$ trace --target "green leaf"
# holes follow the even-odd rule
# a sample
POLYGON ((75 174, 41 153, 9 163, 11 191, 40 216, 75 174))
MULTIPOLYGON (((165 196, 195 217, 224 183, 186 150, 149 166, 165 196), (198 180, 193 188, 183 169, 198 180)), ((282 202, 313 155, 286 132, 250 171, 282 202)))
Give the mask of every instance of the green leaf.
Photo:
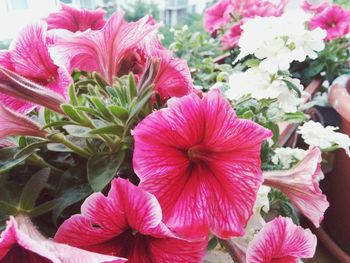
POLYGON ((208 250, 212 250, 218 245, 218 241, 216 237, 213 237, 213 239, 212 237, 208 243, 207 248, 207 252, 208 250))
POLYGON ((108 120, 112 120, 112 116, 111 114, 105 105, 105 104, 100 98, 96 97, 92 97, 91 100, 91 101, 99 112, 108 120))
POLYGON ((119 119, 123 121, 125 121, 127 120, 129 115, 128 111, 124 108, 120 106, 115 105, 112 105, 108 106, 108 108, 114 116, 115 116, 119 119))
POLYGON ((28 215, 33 218, 47 213, 48 212, 52 210, 62 202, 62 200, 60 199, 55 199, 50 201, 49 201, 42 204, 36 207, 29 212, 28 215))
POLYGON ((77 123, 70 121, 58 121, 50 123, 46 124, 43 128, 42 126, 42 130, 49 129, 47 128, 52 128, 61 127, 65 125, 70 125, 70 124, 74 125, 77 123))
POLYGON ((137 96, 138 91, 137 90, 137 86, 134 75, 131 72, 128 77, 129 83, 129 88, 128 90, 130 94, 130 99, 131 99, 137 96))
POLYGON ((90 157, 87 164, 88 179, 91 187, 96 192, 102 191, 108 184, 116 175, 124 160, 126 152, 122 151, 112 155, 108 153, 97 153, 90 157))
POLYGON ((151 92, 146 95, 139 101, 136 104, 131 110, 129 117, 127 121, 128 122, 130 122, 142 109, 150 99, 153 94, 152 92, 151 92))
POLYGON ((17 207, 13 206, 13 205, 3 201, 0 201, 0 208, 1 214, 12 215, 14 215, 18 213, 18 211, 17 207))
POLYGON ((75 125, 66 125, 62 127, 69 133, 69 134, 73 136, 85 138, 90 137, 90 133, 91 129, 86 127, 75 125))
POLYGON ((93 75, 93 77, 98 85, 103 88, 107 88, 105 87, 108 86, 108 84, 98 73, 94 72, 93 75))
POLYGON ((31 210, 35 205, 35 203, 39 195, 44 188, 48 180, 50 173, 50 168, 46 168, 39 171, 31 177, 24 187, 21 194, 19 204, 20 208, 24 210, 31 210))
POLYGON ((72 119, 74 121, 80 123, 86 123, 86 120, 76 111, 74 107, 68 104, 62 104, 61 106, 62 110, 66 113, 68 117, 72 119))
POLYGON ((19 158, 26 154, 31 153, 32 153, 37 149, 49 143, 49 141, 38 141, 40 142, 35 142, 31 144, 28 145, 17 152, 14 156, 15 159, 19 158))
POLYGON ((69 93, 70 103, 74 106, 80 105, 79 104, 79 102, 75 91, 75 87, 74 84, 72 84, 69 86, 68 95, 69 93))
POLYGON ((124 131, 124 127, 117 125, 110 125, 112 126, 108 126, 91 130, 90 133, 90 134, 95 135, 108 134, 121 136, 122 135, 124 131))
POLYGON ((54 208, 52 214, 53 221, 56 223, 59 217, 66 208, 78 202, 86 197, 92 193, 93 191, 88 183, 82 182, 76 178, 82 178, 86 177, 86 170, 78 165, 66 171, 62 177, 62 182, 57 194, 56 197, 62 200, 54 208))
POLYGON ((25 154, 18 158, 14 158, 15 154, 20 150, 18 147, 8 147, 10 148, 6 148, 0 149, 0 174, 8 171, 15 166, 18 165, 24 161, 33 154, 36 150, 34 150, 25 154))
POLYGON ((260 60, 258 59, 250 59, 246 61, 245 64, 249 67, 255 67, 259 66, 260 62, 260 60))

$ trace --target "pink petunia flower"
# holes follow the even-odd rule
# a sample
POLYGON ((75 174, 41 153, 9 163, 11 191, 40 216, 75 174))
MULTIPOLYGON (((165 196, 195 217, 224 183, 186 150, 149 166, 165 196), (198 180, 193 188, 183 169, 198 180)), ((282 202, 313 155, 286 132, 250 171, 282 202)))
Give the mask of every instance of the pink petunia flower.
POLYGON ((187 61, 177 58, 173 58, 171 52, 164 50, 158 50, 152 57, 160 59, 160 65, 158 73, 154 81, 154 88, 159 94, 161 98, 181 97, 188 94, 192 92, 194 88, 192 83, 191 74, 188 66, 187 61))
POLYGON ((274 187, 282 191, 301 212, 304 215, 317 227, 319 227, 325 212, 329 205, 329 204, 325 195, 323 195, 316 180, 322 173, 320 165, 321 159, 321 151, 316 147, 311 147, 303 160, 290 170, 276 171, 264 172, 264 184, 270 186, 274 187))
POLYGON ((107 197, 100 193, 96 193, 87 198, 82 206, 82 214, 73 216, 62 224, 55 236, 55 240, 59 242, 65 243, 91 251, 105 254, 122 256, 128 258, 128 262, 135 263, 168 262, 200 262, 204 256, 206 249, 207 239, 205 238, 199 241, 191 242, 176 238, 172 232, 166 227, 162 221, 162 210, 155 196, 146 192, 140 188, 121 178, 112 181, 111 188, 107 197))
POLYGON ((240 20, 242 21, 238 22, 231 27, 222 37, 221 41, 224 48, 224 49, 228 49, 233 48, 238 46, 238 43, 240 38, 243 31, 241 28, 241 24, 242 26, 245 21, 246 20, 240 20))
POLYGON ((44 19, 48 25, 48 30, 55 29, 65 29, 74 32, 81 31, 81 32, 85 31, 89 29, 93 30, 97 30, 102 29, 106 22, 103 16, 107 13, 101 9, 90 11, 92 10, 80 9, 76 9, 67 5, 61 3, 61 10, 52 13, 44 19))
POLYGON ((341 38, 350 32, 350 11, 344 10, 341 6, 337 5, 332 5, 313 17, 310 22, 310 28, 313 29, 319 27, 327 31, 327 35, 326 40, 333 40, 337 38, 341 38))
POLYGON ((55 42, 50 49, 50 52, 53 57, 55 62, 68 68, 71 73, 76 67, 80 70, 91 72, 96 71, 111 85, 115 76, 120 76, 126 73, 133 72, 138 74, 146 60, 143 56, 143 51, 138 49, 138 46, 147 35, 156 30, 158 26, 149 24, 149 18, 145 17, 137 22, 127 23, 124 19, 124 15, 121 11, 112 16, 101 30, 95 31, 87 31, 76 34, 68 31, 59 31, 55 33, 56 37, 55 42))
POLYGON ((13 263, 21 262, 22 263, 79 263, 83 262, 96 263, 104 263, 111 262, 115 263, 126 262, 126 259, 94 253, 62 244, 56 243, 43 237, 27 217, 26 217, 20 215, 15 218, 10 216, 6 229, 1 233, 0 242, 0 262, 13 263))
POLYGON ((46 132, 41 130, 38 124, 33 121, 27 117, 12 110, 8 108, 0 103, 0 141, 6 137, 11 136, 24 135, 38 137, 46 137, 46 132))
POLYGON ((308 0, 304 0, 301 7, 304 11, 311 13, 320 13, 324 10, 330 6, 331 5, 327 2, 324 2, 317 5, 315 5, 311 4, 308 0))
POLYGON ((233 7, 231 3, 231 0, 220 0, 214 5, 206 10, 204 14, 204 26, 205 30, 211 33, 212 33, 229 23, 231 21, 231 17, 230 13, 233 11, 233 7))
POLYGON ((317 243, 317 239, 315 235, 313 235, 309 229, 304 229, 300 226, 294 225, 291 218, 279 217, 266 224, 260 232, 254 237, 249 246, 247 252, 247 263, 297 263, 299 258, 312 258, 315 252, 317 243))
POLYGON ((168 101, 168 107, 153 113, 141 122, 134 130, 135 147, 133 159, 134 170, 141 180, 140 186, 155 195, 161 204, 166 224, 172 229, 186 236, 197 236, 206 235, 209 229, 221 238, 226 238, 243 235, 245 225, 251 215, 257 192, 262 182, 262 173, 260 167, 260 146, 263 140, 271 136, 270 131, 250 121, 237 119, 233 109, 217 89, 206 94, 202 100, 195 93, 179 98, 173 98, 168 101))
POLYGON ((244 5, 243 3, 241 13, 243 17, 248 18, 252 18, 257 16, 264 17, 277 16, 281 16, 283 13, 285 8, 288 3, 289 0, 282 0, 277 4, 272 3, 269 1, 263 0, 259 0, 261 1, 247 1, 244 5))
MULTIPOLYGON (((63 96, 65 96, 71 82, 71 78, 68 72, 63 68, 59 67, 53 63, 48 51, 48 44, 53 40, 46 35, 47 25, 43 22, 27 25, 20 33, 18 38, 12 42, 9 50, 0 52, 0 66, 4 67, 22 76, 63 96)), ((22 113, 27 113, 35 107, 34 105, 26 101, 4 95, 0 96, 0 102, 1 102, 15 110, 22 113)), ((4 79, 4 75, 0 74, 0 81, 4 79)))

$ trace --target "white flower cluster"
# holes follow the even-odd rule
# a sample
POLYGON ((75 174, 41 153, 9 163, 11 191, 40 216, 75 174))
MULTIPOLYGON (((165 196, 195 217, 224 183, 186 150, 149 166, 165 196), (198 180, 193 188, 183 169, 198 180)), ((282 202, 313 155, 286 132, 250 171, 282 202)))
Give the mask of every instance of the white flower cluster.
POLYGON ((308 55, 312 60, 317 57, 317 52, 323 50, 325 45, 323 41, 327 32, 319 28, 312 31, 306 29, 306 24, 310 19, 310 15, 300 10, 287 12, 279 17, 257 17, 248 21, 241 27, 243 31, 239 41, 240 53, 238 60, 248 55, 254 55, 261 60, 259 67, 273 74, 281 70, 288 70, 292 61, 304 61, 308 55))
POLYGON ((335 132, 339 128, 331 126, 323 127, 319 122, 310 121, 299 127, 298 132, 304 140, 308 145, 313 145, 317 146, 321 149, 326 151, 335 148, 343 148, 350 157, 350 140, 349 136, 339 132, 335 132))
POLYGON ((229 78, 229 89, 225 93, 226 97, 232 100, 237 100, 244 96, 249 94, 253 98, 257 100, 266 99, 277 99, 278 107, 285 112, 297 112, 297 106, 301 104, 303 100, 298 95, 296 91, 290 90, 287 83, 289 83, 299 90, 300 94, 303 90, 303 87, 298 79, 293 79, 289 77, 273 75, 268 72, 258 67, 253 67, 244 72, 234 72, 229 78))
POLYGON ((301 161, 306 155, 307 153, 308 152, 304 150, 299 148, 291 148, 287 147, 285 148, 276 148, 274 152, 275 152, 275 154, 272 158, 272 163, 276 164, 281 163, 283 169, 289 169, 295 161, 301 161))

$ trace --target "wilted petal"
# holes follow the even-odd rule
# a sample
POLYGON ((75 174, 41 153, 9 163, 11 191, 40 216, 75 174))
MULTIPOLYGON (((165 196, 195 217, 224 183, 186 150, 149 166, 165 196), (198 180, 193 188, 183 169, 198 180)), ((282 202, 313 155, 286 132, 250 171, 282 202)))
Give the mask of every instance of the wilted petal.
MULTIPOLYGON (((33 82, 53 91, 61 96, 65 96, 71 81, 71 77, 66 70, 55 65, 50 56, 48 50, 48 43, 52 41, 52 40, 46 36, 47 26, 44 22, 40 22, 28 25, 21 31, 18 38, 11 43, 9 51, 0 55, 0 66, 12 71, 33 82)), ((16 110, 20 112, 27 112, 33 108, 33 105, 24 100, 20 100, 6 96, 0 98, 0 101, 16 110)), ((0 82, 2 82, 4 78, 2 74, 0 74, 0 82)))
POLYGON ((114 263, 125 262, 126 259, 106 255, 98 254, 86 251, 66 245, 53 242, 43 237, 32 224, 29 219, 23 216, 17 216, 16 219, 11 217, 7 224, 7 228, 2 232, 0 240, 0 262, 13 263, 63 263, 81 263, 85 262, 98 263, 112 262, 114 263))
POLYGON ((145 119, 134 129, 135 147, 133 162, 135 171, 141 180, 140 186, 155 195, 161 204, 166 224, 172 229, 186 236, 201 236, 206 235, 209 229, 222 238, 226 238, 243 234, 245 225, 251 215, 257 191, 262 181, 262 174, 260 168, 260 145, 263 140, 271 136, 271 132, 252 122, 238 119, 230 105, 218 91, 212 91, 201 100, 197 95, 192 94, 179 98, 173 98, 168 101, 168 108, 154 112, 145 119), (143 158, 146 151, 148 158, 143 158))
POLYGON ((292 169, 279 171, 264 172, 264 184, 278 189, 283 192, 300 211, 305 216, 318 228, 323 219, 324 213, 329 205, 326 196, 322 194, 322 192, 316 179, 322 173, 320 165, 321 159, 321 152, 318 148, 313 146, 310 149, 304 159, 292 169))
POLYGON ((266 224, 262 230, 256 235, 250 244, 247 251, 247 263, 290 263, 297 263, 299 258, 312 258, 316 249, 317 239, 315 235, 313 235, 309 229, 304 229, 300 226, 294 225, 290 218, 279 217, 266 224))
POLYGON ((48 25, 48 30, 55 29, 65 29, 74 32, 80 31, 82 32, 88 30, 88 29, 97 30, 101 29, 106 23, 104 16, 107 13, 101 9, 96 10, 76 9, 67 5, 61 3, 61 10, 51 13, 48 17, 44 19, 48 25))
POLYGON ((139 59, 140 54, 135 51, 139 43, 150 33, 158 27, 154 26, 148 24, 148 16, 136 22, 128 23, 124 20, 124 16, 122 12, 118 12, 112 16, 101 30, 95 31, 87 31, 80 33, 74 33, 63 30, 55 32, 56 37, 54 45, 49 50, 55 62, 68 68, 70 72, 76 68, 89 72, 96 71, 111 84, 114 76, 119 76, 120 66, 124 63, 123 59, 128 56, 135 60, 139 59))
POLYGON ((24 135, 38 137, 45 137, 47 133, 40 129, 39 125, 27 117, 7 108, 0 103, 0 140, 4 139, 5 137, 10 136, 24 135))
POLYGON ((96 193, 91 196, 83 203, 81 215, 76 215, 65 221, 59 229, 55 237, 56 241, 62 242, 96 252, 123 256, 128 258, 129 262, 178 262, 177 259, 183 259, 183 262, 198 262, 203 258, 206 245, 206 238, 192 243, 176 238, 174 234, 163 224, 161 210, 159 204, 154 196, 135 186, 123 179, 115 179, 112 183, 111 189, 106 197, 100 193, 96 193), (181 250, 177 249, 181 246, 181 250))

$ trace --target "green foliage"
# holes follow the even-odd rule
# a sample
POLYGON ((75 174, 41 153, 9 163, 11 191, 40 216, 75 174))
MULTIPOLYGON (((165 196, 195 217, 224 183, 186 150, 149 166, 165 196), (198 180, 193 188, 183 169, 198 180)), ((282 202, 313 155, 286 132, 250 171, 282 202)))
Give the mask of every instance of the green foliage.
POLYGON ((348 0, 334 0, 334 4, 338 4, 346 8, 350 8, 350 1, 348 0))
POLYGON ((318 57, 314 60, 309 59, 302 63, 294 63, 290 70, 294 76, 300 79, 306 85, 312 81, 316 77, 320 75, 325 77, 330 83, 336 78, 341 75, 345 74, 350 73, 350 69, 348 59, 350 55, 350 50, 349 48, 350 44, 349 39, 345 38, 340 38, 332 41, 328 41, 326 44, 325 49, 318 53, 318 57))
POLYGON ((124 8, 125 10, 125 19, 128 21, 136 21, 140 19, 146 15, 152 15, 152 16, 156 21, 160 21, 159 20, 160 11, 157 4, 153 2, 149 3, 145 3, 145 2, 141 0, 137 0, 135 3, 124 8))

